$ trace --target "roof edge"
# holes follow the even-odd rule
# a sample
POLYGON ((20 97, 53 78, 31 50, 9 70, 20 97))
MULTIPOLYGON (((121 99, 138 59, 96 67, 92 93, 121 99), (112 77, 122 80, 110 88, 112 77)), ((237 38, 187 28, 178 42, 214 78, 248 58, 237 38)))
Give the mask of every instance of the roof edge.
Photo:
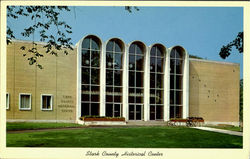
POLYGON ((238 63, 227 62, 217 61, 209 60, 199 59, 193 58, 189 58, 190 61, 194 61, 207 62, 214 63, 223 64, 232 65, 236 65, 240 66, 240 64, 238 63))
MULTIPOLYGON (((33 41, 29 40, 22 40, 16 39, 12 39, 9 41, 13 42, 11 41, 16 42, 22 43, 20 42, 27 43, 32 43, 33 41)), ((38 41, 34 41, 34 42, 40 45, 47 45, 47 43, 45 42, 38 41)), ((74 45, 69 45, 73 48, 78 48, 74 45)))

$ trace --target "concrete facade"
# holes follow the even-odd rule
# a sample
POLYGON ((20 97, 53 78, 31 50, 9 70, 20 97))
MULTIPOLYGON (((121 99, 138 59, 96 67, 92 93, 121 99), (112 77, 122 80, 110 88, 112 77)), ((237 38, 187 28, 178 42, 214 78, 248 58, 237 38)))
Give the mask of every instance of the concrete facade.
POLYGON ((227 63, 218 62, 212 61, 191 59, 189 69, 190 67, 190 74, 189 81, 190 79, 189 88, 190 86, 189 106, 190 116, 200 116, 204 118, 207 123, 224 123, 231 124, 235 125, 239 120, 239 82, 240 72, 239 68, 239 64, 227 63))
MULTIPOLYGON (((7 92, 9 95, 9 109, 7 109, 7 121, 46 121, 69 122, 79 122, 79 88, 79 46, 72 51, 67 56, 60 52, 58 57, 48 54, 38 60, 45 68, 41 69, 33 65, 29 65, 27 58, 23 56, 23 51, 19 50, 21 46, 32 47, 32 43, 23 41, 15 41, 7 47, 7 92), (20 93, 26 93, 31 95, 31 110, 19 110, 20 93), (50 94, 52 97, 52 110, 41 110, 41 94, 50 94)), ((183 87, 184 92, 183 101, 185 105, 183 112, 183 119, 189 116, 202 117, 208 123, 223 123, 236 125, 239 121, 239 82, 240 72, 238 64, 226 63, 211 61, 196 59, 191 59, 186 58, 188 61, 184 63, 184 71, 189 74, 184 74, 183 87)), ((168 101, 169 97, 168 88, 170 83, 166 79, 170 76, 165 68, 164 83, 164 121, 169 120, 169 106, 168 101)), ((104 116, 105 107, 105 81, 101 81, 100 115, 104 116)), ((123 80, 123 96, 126 97, 128 96, 126 80, 123 80)), ((105 68, 104 51, 102 51, 100 60, 101 66, 105 68)), ((128 107, 127 98, 123 99, 123 112, 126 112, 128 107)), ((147 69, 144 82, 150 82, 146 75, 149 74, 149 65, 144 68, 147 69)), ((145 117, 145 121, 149 121, 149 113, 144 109, 145 117)), ((38 49, 45 52, 42 42, 38 44, 38 49)), ((145 94, 144 102, 149 103, 149 94, 145 94)), ((149 84, 145 84, 144 87, 149 90, 149 84)), ((128 121, 128 114, 122 114, 128 121)), ((124 60, 128 59, 126 50, 124 60)), ((100 70, 101 76, 105 76, 104 72, 100 70)), ((124 70, 125 77, 127 73, 127 67, 124 70)), ((102 45, 102 50, 105 50, 106 45, 102 45)), ((170 63, 167 57, 166 64, 170 63)), ((144 103, 146 109, 149 105, 144 103)), ((167 56, 169 56, 169 50, 167 50, 167 56)), ((125 49, 128 50, 128 44, 125 49)), ((146 64, 150 62, 147 60, 146 64)))
MULTIPOLYGON (((20 50, 20 46, 32 47, 32 43, 19 41, 14 42, 7 46, 7 91, 9 94, 9 101, 10 105, 7 111, 7 119, 18 120, 43 120, 62 121, 75 122, 76 118, 76 85, 74 81, 76 81, 76 50, 70 51, 69 55, 64 55, 62 51, 58 57, 49 54, 39 59, 39 63, 45 68, 40 69, 34 65, 29 65, 27 58, 23 56, 24 51, 20 50), (19 110, 19 93, 26 93, 31 94, 31 110, 19 110), (53 105, 52 110, 41 110, 41 94, 52 94, 52 101, 53 105)), ((45 52, 43 45, 39 44, 38 49, 45 52)))

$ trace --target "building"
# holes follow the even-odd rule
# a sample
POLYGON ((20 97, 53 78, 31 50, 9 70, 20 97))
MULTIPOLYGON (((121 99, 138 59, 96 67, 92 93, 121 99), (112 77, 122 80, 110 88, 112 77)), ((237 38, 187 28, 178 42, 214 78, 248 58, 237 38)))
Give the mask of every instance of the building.
MULTIPOLYGON (((47 121, 70 122, 77 122, 81 116, 90 115, 121 117, 125 117, 126 121, 167 121, 171 118, 203 117, 206 123, 211 124, 216 124, 220 123, 238 125, 239 121, 239 79, 240 75, 239 64, 221 62, 190 58, 188 53, 182 46, 176 46, 169 48, 162 44, 158 43, 147 47, 142 41, 136 41, 126 44, 119 38, 112 38, 104 42, 98 37, 94 35, 87 35, 80 40, 68 55, 64 55, 63 52, 57 57, 49 54, 39 59, 39 63, 43 65, 45 69, 40 69, 35 66, 28 64, 27 58, 23 57, 21 46, 31 47, 33 43, 26 41, 20 41, 16 40, 7 46, 7 118, 8 121, 47 121)), ((38 43, 37 49, 44 51, 43 43, 38 43)))

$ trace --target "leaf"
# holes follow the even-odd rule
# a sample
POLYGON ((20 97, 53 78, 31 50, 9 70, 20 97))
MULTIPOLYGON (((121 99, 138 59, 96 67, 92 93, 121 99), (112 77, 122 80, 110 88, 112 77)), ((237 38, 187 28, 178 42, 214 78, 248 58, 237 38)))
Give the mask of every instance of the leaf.
POLYGON ((27 48, 25 46, 21 46, 20 48, 21 50, 25 50, 27 48))
POLYGON ((42 65, 38 64, 37 65, 37 66, 39 69, 43 69, 42 65))
POLYGON ((32 9, 30 7, 26 7, 26 9, 28 13, 32 13, 32 9))
MULTIPOLYGON (((28 16, 34 23, 27 24, 27 28, 24 28, 20 35, 27 37, 33 37, 36 31, 40 37, 39 36, 40 41, 48 42, 44 47, 46 49, 45 53, 49 53, 56 56, 58 55, 58 50, 62 50, 62 48, 69 49, 74 49, 70 46, 72 45, 71 39, 67 35, 72 33, 72 27, 65 22, 60 15, 61 10, 70 11, 69 7, 65 6, 7 6, 7 17, 9 18, 16 19, 22 16, 28 16), (50 27, 56 28, 58 30, 51 33, 50 27)), ((37 43, 33 42, 33 47, 28 49, 24 46, 20 47, 21 50, 27 50, 23 55, 24 56, 31 54, 32 56, 28 58, 29 64, 31 65, 35 64, 39 67, 40 65, 36 59, 43 56, 43 52, 39 52, 37 48, 37 43)), ((9 26, 7 26, 7 32, 6 42, 7 44, 11 43, 11 39, 15 37, 13 32, 9 26)), ((69 52, 65 51, 64 53, 66 54, 69 52)))

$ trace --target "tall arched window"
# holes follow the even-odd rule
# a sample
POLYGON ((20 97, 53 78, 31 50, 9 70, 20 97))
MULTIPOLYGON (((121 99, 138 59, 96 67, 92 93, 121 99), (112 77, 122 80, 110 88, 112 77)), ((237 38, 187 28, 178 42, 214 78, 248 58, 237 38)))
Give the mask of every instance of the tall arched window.
POLYGON ((180 47, 176 47, 172 49, 170 55, 170 118, 182 118, 183 106, 183 72, 184 50, 180 47))
POLYGON ((140 42, 135 42, 130 45, 129 50, 129 98, 129 120, 139 120, 143 119, 143 98, 144 94, 143 90, 144 86, 144 58, 145 46, 140 42))
POLYGON ((163 108, 164 87, 163 82, 164 84, 164 62, 165 48, 161 45, 157 44, 152 47, 150 53, 150 120, 162 120, 163 118, 164 106, 163 108))
POLYGON ((118 39, 112 39, 107 43, 106 50, 106 116, 114 117, 118 117, 122 116, 122 85, 123 65, 123 57, 124 47, 122 42, 118 39))
POLYGON ((87 115, 99 115, 100 109, 100 58, 100 54, 101 42, 97 37, 93 36, 88 36, 83 40, 82 45, 82 59, 81 72, 82 78, 81 82, 82 86, 81 103, 81 114, 82 116, 87 115))

